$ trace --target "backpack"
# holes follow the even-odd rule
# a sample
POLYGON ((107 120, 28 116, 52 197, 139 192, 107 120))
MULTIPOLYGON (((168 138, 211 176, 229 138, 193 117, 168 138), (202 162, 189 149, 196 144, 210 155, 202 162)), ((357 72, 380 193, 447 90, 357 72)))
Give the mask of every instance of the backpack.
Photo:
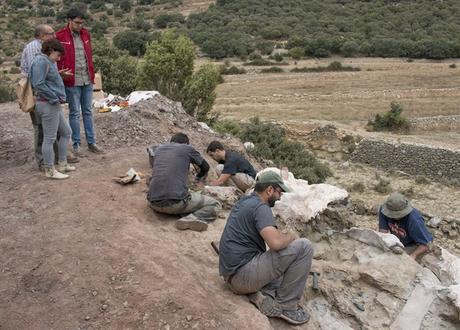
POLYGON ((18 82, 16 86, 16 93, 20 109, 24 112, 31 112, 33 111, 35 106, 35 102, 32 87, 30 81, 28 77, 22 77, 18 82))

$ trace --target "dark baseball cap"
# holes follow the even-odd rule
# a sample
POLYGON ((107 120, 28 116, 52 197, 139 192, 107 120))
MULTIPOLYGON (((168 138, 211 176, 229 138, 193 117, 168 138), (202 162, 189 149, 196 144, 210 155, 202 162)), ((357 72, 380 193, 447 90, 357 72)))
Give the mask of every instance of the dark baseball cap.
POLYGON ((273 171, 266 171, 259 174, 256 179, 256 183, 269 184, 271 184, 279 186, 283 191, 284 192, 290 192, 290 190, 285 184, 283 180, 279 174, 273 171))

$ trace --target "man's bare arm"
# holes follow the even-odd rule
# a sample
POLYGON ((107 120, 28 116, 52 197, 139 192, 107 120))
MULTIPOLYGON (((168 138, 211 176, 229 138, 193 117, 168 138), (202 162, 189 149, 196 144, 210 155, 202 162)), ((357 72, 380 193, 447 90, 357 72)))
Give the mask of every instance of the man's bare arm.
POLYGON ((230 177, 232 175, 228 174, 221 174, 218 179, 214 180, 212 183, 212 185, 216 185, 216 186, 224 184, 230 177))
POLYGON ((271 250, 278 251, 283 249, 289 245, 293 241, 298 238, 295 234, 291 232, 287 233, 283 233, 276 228, 272 226, 264 227, 260 232, 260 234, 271 250))
POLYGON ((428 250, 428 246, 426 245, 418 245, 417 247, 410 255, 414 260, 420 255, 424 253, 428 250))

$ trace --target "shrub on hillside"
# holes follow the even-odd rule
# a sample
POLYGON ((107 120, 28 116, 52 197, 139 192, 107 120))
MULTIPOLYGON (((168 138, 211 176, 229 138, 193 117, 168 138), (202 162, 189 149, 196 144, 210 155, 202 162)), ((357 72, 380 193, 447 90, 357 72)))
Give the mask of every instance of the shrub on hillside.
POLYGON ((136 89, 137 65, 137 61, 129 56, 127 51, 118 49, 118 48, 112 45, 105 39, 101 39, 93 41, 93 58, 96 71, 100 71, 102 74, 102 82, 104 91, 115 94, 127 95, 131 92, 136 89))
POLYGON ((144 32, 133 31, 128 29, 127 31, 123 31, 115 35, 113 39, 113 43, 117 48, 127 50, 131 56, 141 56, 145 54, 146 46, 147 42, 151 41, 151 35, 144 32))
POLYGON ((162 34, 159 39, 147 45, 144 60, 140 65, 140 69, 138 72, 138 87, 147 90, 157 90, 163 95, 177 101, 181 101, 181 92, 187 81, 192 76, 193 70, 193 64, 195 57, 195 49, 194 45, 190 39, 182 35, 178 35, 172 30, 168 30, 162 34))
POLYGON ((296 60, 300 60, 305 54, 305 52, 303 48, 299 47, 294 47, 289 50, 289 56, 296 60))
POLYGON ((179 13, 162 13, 155 17, 154 23, 156 27, 162 29, 168 27, 169 24, 175 22, 173 23, 178 23, 182 24, 186 21, 183 15, 179 13))
POLYGON ((282 68, 274 66, 271 66, 273 67, 261 69, 260 73, 280 73, 285 71, 282 68))
POLYGON ((13 85, 10 79, 5 75, 0 73, 0 103, 14 101, 16 98, 13 85))
POLYGON ((223 65, 221 66, 220 67, 220 73, 223 75, 230 75, 241 74, 245 74, 246 72, 247 71, 243 68, 238 68, 237 66, 233 65, 229 67, 223 65))
POLYGON ((242 64, 245 66, 269 66, 274 64, 276 64, 272 62, 261 58, 259 59, 255 59, 245 63, 242 64))
POLYGON ((225 119, 224 120, 220 120, 214 123, 212 127, 213 130, 220 133, 228 133, 236 137, 239 137, 241 133, 241 127, 239 123, 239 122, 233 120, 225 119))
POLYGON ((374 186, 374 190, 379 193, 382 194, 387 194, 391 193, 393 189, 392 188, 390 181, 380 178, 380 179, 376 185, 374 186))
POLYGON ((256 117, 250 119, 248 123, 240 123, 228 120, 223 122, 219 122, 212 126, 216 131, 222 132, 225 131, 234 134, 243 141, 249 141, 254 143, 254 148, 249 152, 256 157, 262 160, 270 160, 274 162, 276 166, 287 166, 296 178, 304 179, 311 183, 319 183, 324 182, 326 178, 332 174, 330 168, 316 159, 315 155, 308 151, 303 144, 289 140, 286 136, 285 130, 280 126, 276 124, 268 122, 264 122, 256 117))
POLYGON ((401 105, 396 102, 392 102, 390 106, 390 110, 382 115, 377 114, 373 120, 369 120, 368 125, 368 129, 376 131, 407 131, 409 128, 409 123, 407 119, 402 115, 403 109, 401 105))
POLYGON ((349 71, 353 72, 354 71, 361 71, 361 69, 356 67, 348 66, 343 66, 341 62, 337 61, 332 61, 327 67, 323 67, 319 66, 318 67, 310 68, 306 67, 298 68, 297 67, 292 69, 291 72, 332 72, 349 71))
POLYGON ((182 103, 187 113, 197 118, 198 121, 204 121, 206 122, 210 119, 209 114, 215 101, 216 95, 215 90, 220 80, 220 73, 218 67, 212 64, 204 64, 190 77, 181 92, 182 103))

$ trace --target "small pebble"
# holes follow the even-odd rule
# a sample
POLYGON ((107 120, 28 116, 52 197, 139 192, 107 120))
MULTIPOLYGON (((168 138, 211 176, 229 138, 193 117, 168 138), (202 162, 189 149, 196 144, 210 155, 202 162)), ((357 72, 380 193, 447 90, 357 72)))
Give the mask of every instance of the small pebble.
POLYGON ((194 318, 190 315, 187 315, 186 317, 187 321, 190 321, 194 318))
POLYGON ((86 316, 85 319, 86 321, 90 320, 90 316, 86 316))

